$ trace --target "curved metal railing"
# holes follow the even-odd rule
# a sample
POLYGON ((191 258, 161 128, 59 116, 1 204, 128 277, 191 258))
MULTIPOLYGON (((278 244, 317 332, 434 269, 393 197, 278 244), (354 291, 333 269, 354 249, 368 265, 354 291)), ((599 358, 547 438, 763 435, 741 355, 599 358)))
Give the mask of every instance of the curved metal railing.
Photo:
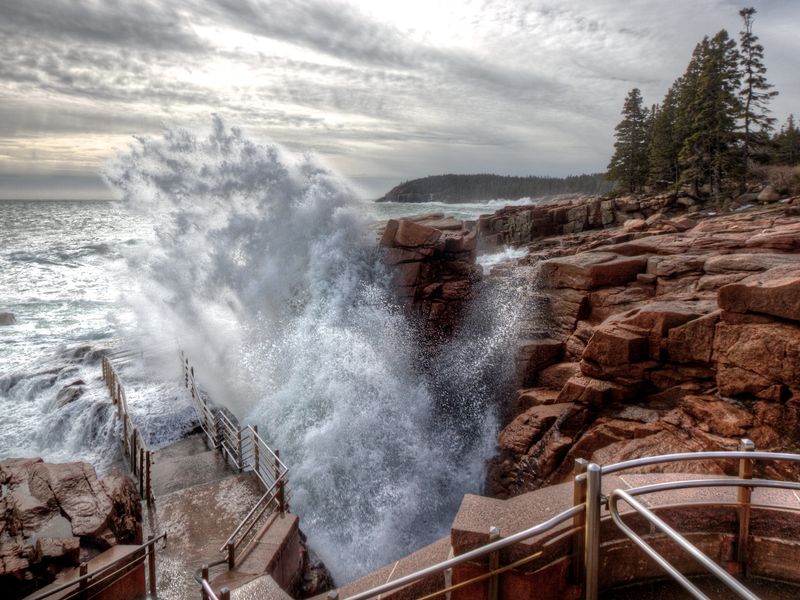
MULTIPOLYGON (((604 466, 596 465, 580 459, 576 460, 574 482, 573 507, 538 525, 365 591, 343 597, 343 600, 366 600, 377 598, 468 562, 489 558, 502 549, 551 531, 559 525, 572 519, 574 525, 565 534, 573 537, 572 560, 573 576, 582 581, 586 600, 598 600, 600 525, 601 507, 608 507, 612 518, 626 535, 635 534, 622 522, 616 503, 622 499, 638 510, 643 508, 642 514, 664 533, 701 562, 741 597, 752 600, 756 597, 648 509, 634 499, 637 495, 673 490, 706 487, 736 487, 741 491, 735 504, 739 511, 739 538, 737 547, 740 560, 745 556, 749 526, 750 494, 753 488, 760 487, 800 490, 800 482, 786 482, 764 479, 752 479, 753 461, 787 461, 800 463, 800 454, 761 452, 755 452, 750 440, 742 440, 741 450, 680 453, 635 459, 604 466), (601 492, 602 476, 626 470, 678 462, 717 459, 739 461, 739 478, 672 481, 642 486, 626 490, 614 490, 607 499, 601 492)), ((679 582, 688 582, 690 592, 694 586, 668 562, 656 560, 671 575, 680 575, 679 582)), ((509 567, 493 567, 490 559, 490 569, 487 574, 464 583, 468 584, 500 574, 509 567)), ((532 548, 534 553, 551 544, 562 535, 532 548)), ((425 597, 441 595, 458 587, 461 583, 425 597)), ((338 592, 333 591, 328 598, 339 598, 338 592)), ((695 598, 706 599, 702 594, 695 598)), ((639 546, 635 538, 630 538, 639 546)))

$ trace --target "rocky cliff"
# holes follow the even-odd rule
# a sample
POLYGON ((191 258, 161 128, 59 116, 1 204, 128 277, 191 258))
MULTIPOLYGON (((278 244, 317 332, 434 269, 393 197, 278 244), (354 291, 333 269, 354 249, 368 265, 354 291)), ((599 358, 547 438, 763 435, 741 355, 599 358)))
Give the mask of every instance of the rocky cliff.
MULTIPOLYGON (((590 199, 540 207, 512 207, 479 219, 477 247, 528 246, 529 255, 515 264, 495 269, 490 277, 513 277, 519 284, 519 300, 525 307, 516 356, 520 388, 508 402, 506 424, 498 439, 498 454, 489 469, 488 489, 495 496, 506 497, 565 479, 577 457, 605 463, 660 453, 735 448, 741 437, 751 437, 758 449, 796 451, 800 438, 800 197, 717 215, 693 197, 664 194, 658 196, 590 199)), ((704 464, 703 470, 730 471, 734 465, 704 464)), ((699 467, 686 462, 670 468, 691 471, 699 467)))
POLYGON ((130 479, 115 471, 99 480, 92 466, 85 463, 47 464, 38 459, 11 459, 0 462, 0 586, 4 598, 20 597, 51 581, 61 569, 76 566, 114 545, 122 543, 141 543, 141 505, 139 495, 130 479))

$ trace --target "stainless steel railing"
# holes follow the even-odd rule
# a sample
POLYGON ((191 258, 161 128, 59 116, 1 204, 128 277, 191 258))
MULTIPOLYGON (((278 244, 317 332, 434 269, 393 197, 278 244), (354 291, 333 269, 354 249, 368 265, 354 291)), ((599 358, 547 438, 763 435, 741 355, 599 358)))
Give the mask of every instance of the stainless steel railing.
MULTIPOLYGON (((739 494, 735 505, 739 512, 739 537, 737 545, 737 556, 746 556, 747 534, 749 530, 750 492, 754 487, 761 487, 800 490, 800 482, 789 482, 752 478, 753 461, 781 461, 800 462, 800 454, 761 452, 755 452, 751 440, 742 440, 739 451, 716 451, 673 454, 641 458, 603 466, 578 459, 575 466, 573 507, 540 524, 508 537, 487 544, 463 554, 354 595, 346 596, 346 600, 369 600, 400 589, 446 571, 464 563, 488 558, 501 549, 549 532, 559 525, 571 520, 573 526, 565 532, 531 549, 534 553, 566 536, 572 536, 572 577, 583 583, 585 600, 597 600, 599 592, 600 523, 603 507, 608 508, 615 523, 622 524, 621 530, 627 535, 630 531, 619 516, 617 505, 619 500, 637 503, 634 508, 647 510, 646 518, 673 540, 683 540, 679 544, 717 576, 724 572, 696 548, 633 497, 643 494, 680 489, 710 487, 738 487, 739 494), (739 462, 739 479, 724 478, 666 482, 625 490, 614 490, 608 499, 602 493, 602 475, 660 464, 698 460, 733 460, 739 462)), ((722 581, 743 598, 752 599, 757 598, 728 574, 722 581)), ((678 571, 668 563, 657 561, 671 576, 678 571)), ((328 596, 332 599, 340 597, 335 591, 328 596)), ((679 582, 689 581, 680 573, 679 582)), ((494 573, 502 572, 505 567, 499 567, 494 573)), ((705 599, 703 595, 694 597, 705 599)))
POLYGON ((119 581, 127 577, 146 562, 147 566, 147 575, 146 586, 152 598, 156 598, 156 543, 162 540, 166 543, 167 534, 163 533, 157 536, 150 536, 146 542, 131 550, 121 557, 93 572, 89 573, 87 563, 82 563, 79 570, 79 577, 34 596, 29 600, 46 600, 55 596, 58 600, 88 600, 97 596, 119 581))
MULTIPOLYGON (((623 500, 655 527, 662 532, 707 569, 711 574, 722 582, 734 592, 737 596, 746 600, 759 600, 757 597, 695 546, 638 501, 627 491, 616 489, 608 497, 609 511, 615 523, 620 530, 659 565, 666 573, 674 579, 697 600, 711 600, 704 593, 632 529, 625 524, 620 515, 618 505, 619 500, 623 500)), ((724 481, 729 485, 730 481, 724 481)))
POLYGON ((257 541, 260 532, 259 523, 266 523, 274 512, 282 513, 288 510, 289 493, 288 486, 288 469, 281 459, 277 450, 273 451, 260 436, 256 426, 248 425, 241 428, 235 418, 220 407, 214 407, 195 379, 195 371, 185 354, 181 353, 185 387, 189 392, 208 446, 220 452, 225 460, 239 471, 253 473, 265 492, 220 548, 220 552, 227 552, 227 559, 208 566, 227 563, 229 569, 233 569, 239 560, 247 555, 257 541))

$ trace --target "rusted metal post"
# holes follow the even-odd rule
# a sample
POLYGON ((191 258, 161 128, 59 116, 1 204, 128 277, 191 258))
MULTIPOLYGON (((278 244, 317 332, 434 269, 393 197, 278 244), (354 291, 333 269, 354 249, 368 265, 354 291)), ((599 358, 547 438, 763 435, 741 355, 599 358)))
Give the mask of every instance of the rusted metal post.
POLYGON ((257 425, 252 425, 252 442, 254 458, 254 470, 257 475, 259 472, 259 458, 258 433, 258 429, 257 425))
POLYGON ((220 600, 230 600, 230 591, 228 587, 224 587, 220 589, 220 600))
POLYGON ((275 451, 275 457, 274 465, 275 469, 276 493, 276 499, 278 503, 278 508, 281 515, 283 515, 286 509, 285 504, 285 483, 282 478, 282 474, 280 466, 280 452, 277 448, 275 451))
POLYGON ((227 552, 227 557, 228 569, 232 571, 235 567, 235 546, 233 542, 229 542, 226 546, 227 552))
MULTIPOLYGON (((585 572, 584 558, 585 560, 585 535, 583 529, 585 526, 586 518, 585 511, 574 516, 573 519, 573 527, 575 531, 572 540, 572 555, 570 567, 570 574, 571 578, 574 583, 583 583, 585 572)), ((586 499, 586 477, 577 477, 586 473, 587 460, 580 458, 575 459, 573 471, 574 478, 573 483, 573 506, 585 505, 586 499)))
MULTIPOLYGON (((89 583, 88 579, 81 579, 79 586, 79 598, 82 600, 88 600, 88 587, 89 583)), ((88 563, 82 562, 79 567, 79 578, 85 577, 88 573, 88 563)))
MULTIPOLYGON (((488 579, 488 600, 498 600, 499 586, 499 577, 496 573, 488 579)), ((500 556, 498 550, 489 554, 489 573, 496 571, 499 567, 500 556)), ((500 540, 500 530, 496 527, 492 526, 489 530, 489 543, 490 543, 500 540)))
MULTIPOLYGON (((201 568, 201 576, 202 580, 208 582, 209 574, 209 568, 207 564, 203 564, 201 568)), ((204 588, 201 585, 201 596, 202 600, 208 600, 208 596, 204 588)))
POLYGON ((145 453, 144 449, 140 443, 139 446, 139 465, 138 474, 139 482, 140 494, 142 498, 146 498, 146 491, 144 479, 144 467, 145 453))
POLYGON ((148 567, 149 585, 150 595, 154 600, 157 596, 156 585, 156 560, 155 553, 156 551, 154 539, 154 535, 150 534, 148 537, 148 567))
POLYGON ((123 450, 126 460, 128 457, 128 435, 127 418, 123 418, 123 450))
MULTIPOLYGON (((752 488, 748 487, 738 487, 738 511, 739 523, 737 545, 737 560, 741 567, 743 575, 747 575, 748 545, 749 537, 751 504, 752 488)), ((739 479, 752 479, 753 475, 753 459, 739 459, 739 479)), ((754 451, 755 445, 750 439, 744 438, 740 440, 739 447, 739 451, 750 452, 754 451)))
POLYGON ((145 490, 146 501, 148 504, 152 503, 153 494, 152 493, 151 468, 152 458, 151 453, 148 449, 145 454, 146 458, 146 470, 145 483, 146 481, 145 490))

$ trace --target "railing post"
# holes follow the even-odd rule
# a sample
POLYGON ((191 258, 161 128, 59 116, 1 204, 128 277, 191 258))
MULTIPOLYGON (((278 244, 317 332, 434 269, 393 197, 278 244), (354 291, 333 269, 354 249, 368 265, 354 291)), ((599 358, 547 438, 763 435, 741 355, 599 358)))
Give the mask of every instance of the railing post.
POLYGON ((242 446, 242 441, 241 428, 237 428, 237 462, 238 472, 242 472, 244 465, 244 460, 242 446))
MULTIPOLYGON (((490 577, 488 581, 488 600, 498 600, 499 586, 499 577, 495 574, 490 577)), ((495 551, 489 554, 489 572, 491 573, 495 571, 499 568, 499 559, 500 561, 499 551, 495 551)), ((490 543, 500 540, 500 530, 496 527, 492 526, 489 530, 489 543, 490 543)))
POLYGON ((598 588, 600 532, 602 470, 598 464, 590 463, 586 468, 585 552, 584 566, 585 570, 585 583, 584 596, 585 600, 598 600, 598 588))
POLYGON ((144 480, 144 467, 145 452, 142 444, 137 444, 139 448, 139 467, 138 472, 140 493, 141 497, 146 499, 145 487, 144 480))
POLYGON ((285 512, 285 482, 283 481, 280 466, 280 452, 276 448, 275 453, 276 457, 274 462, 276 487, 276 497, 278 504, 278 508, 281 515, 285 512))
POLYGON ((149 586, 150 594, 153 599, 157 598, 156 583, 156 564, 155 549, 154 534, 149 534, 148 539, 149 545, 147 550, 148 554, 148 566, 149 586))
MULTIPOLYGON (((208 582, 209 574, 209 569, 208 565, 204 564, 201 568, 201 579, 208 582)), ((208 600, 208 595, 204 587, 201 586, 201 596, 202 600, 208 600)))
MULTIPOLYGON (((737 560, 741 567, 743 575, 747 575, 748 544, 750 525, 751 500, 752 488, 748 487, 739 487, 738 490, 738 518, 737 560)), ((753 459, 739 459, 739 479, 752 479, 753 475, 753 459)), ((746 452, 752 452, 755 447, 753 442, 749 439, 743 437, 740 441, 738 450, 746 452)))
POLYGON ((220 589, 220 600, 230 600, 230 591, 228 587, 224 587, 220 589))
POLYGON ((128 459, 128 455, 129 451, 128 446, 128 435, 127 418, 123 418, 123 451, 126 459, 128 459))
POLYGON ((235 567, 235 546, 233 542, 229 542, 226 547, 227 549, 227 557, 228 569, 232 571, 235 567))
MULTIPOLYGON (((88 579, 81 579, 79 586, 79 595, 78 597, 82 600, 88 600, 88 587, 89 583, 88 579)), ((79 566, 79 577, 83 577, 88 574, 88 563, 82 562, 79 566)))
POLYGON ((258 434, 258 429, 257 425, 252 425, 252 442, 254 458, 254 470, 257 475, 259 472, 259 457, 258 434))
MULTIPOLYGON (((578 514, 573 517, 573 527, 575 532, 572 538, 572 556, 570 568, 570 575, 574 583, 579 583, 583 582, 585 574, 584 562, 585 556, 585 534, 583 530, 586 520, 586 514, 585 511, 578 514)), ((586 477, 580 478, 577 477, 585 473, 588 462, 586 459, 578 458, 574 461, 573 475, 574 473, 573 488, 573 506, 585 505, 586 501, 586 477)))
POLYGON ((146 501, 149 505, 152 501, 152 497, 151 466, 152 458, 151 453, 148 449, 145 453, 146 461, 145 491, 146 501))

